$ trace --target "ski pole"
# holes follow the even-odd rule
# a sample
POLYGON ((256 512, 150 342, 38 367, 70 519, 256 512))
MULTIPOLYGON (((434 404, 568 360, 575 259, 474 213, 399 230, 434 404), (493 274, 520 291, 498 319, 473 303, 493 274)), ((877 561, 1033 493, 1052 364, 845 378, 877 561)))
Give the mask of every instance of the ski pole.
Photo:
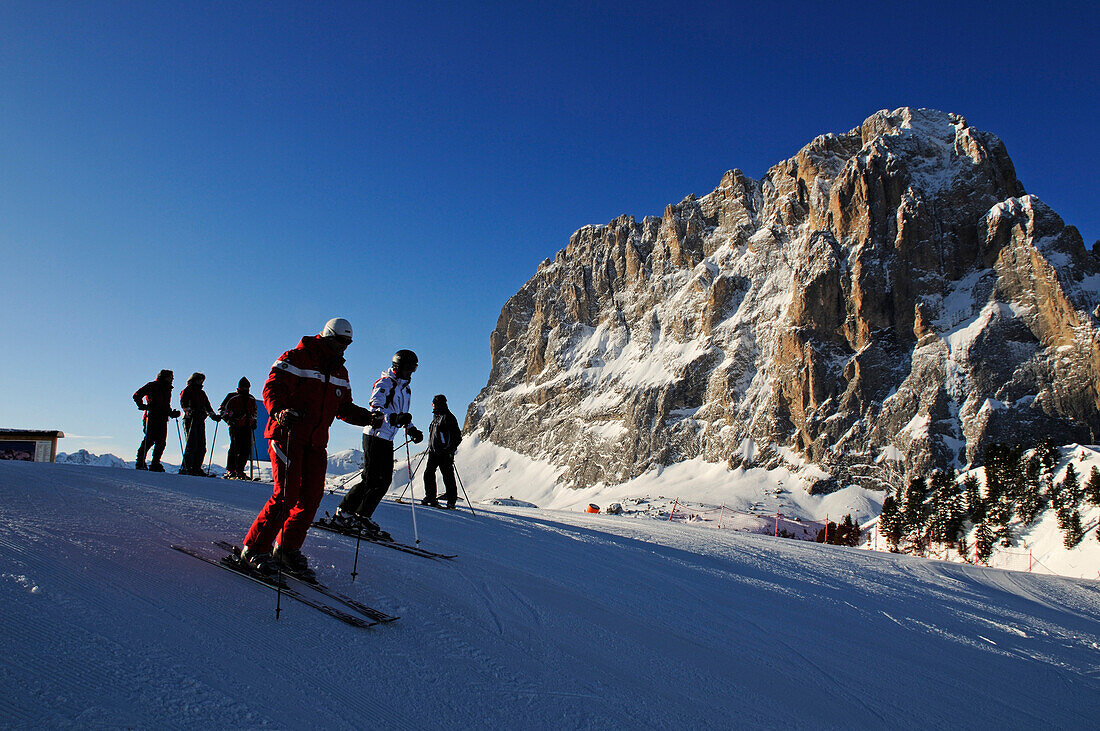
POLYGON ((403 447, 407 446, 411 440, 407 439, 406 440, 403 444, 402 444, 396 447, 394 447, 393 451, 396 452, 402 448, 403 447))
POLYGON ((412 473, 409 477, 409 481, 403 489, 396 499, 399 500, 403 499, 406 490, 408 490, 412 480, 413 475, 418 471, 426 456, 427 456, 427 452, 424 452, 421 457, 420 460, 415 468, 413 468, 412 473))
POLYGON ((211 442, 210 451, 210 457, 208 461, 207 474, 209 474, 210 468, 212 464, 213 453, 216 443, 216 439, 219 422, 215 420, 215 427, 211 442))
POLYGON ((351 576, 354 582, 358 574, 357 571, 357 564, 360 546, 362 531, 362 524, 358 522, 356 533, 356 546, 351 576))
POLYGON ((249 475, 250 480, 254 479, 253 469, 258 469, 258 449, 255 440, 255 433, 254 428, 250 435, 252 458, 250 461, 249 470, 250 468, 249 475))
MULTIPOLYGON (((287 434, 285 460, 285 471, 282 487, 276 482, 275 488, 279 495, 277 502, 280 507, 280 530, 278 535, 282 535, 289 509, 286 504, 285 495, 285 486, 290 477, 290 470, 291 462, 290 457, 291 429, 288 425, 287 434)), ((284 583, 283 579, 282 562, 276 561, 278 569, 276 619, 279 619, 281 608, 281 590, 284 583)))
POLYGON ((452 463, 456 476, 458 479, 459 483, 462 488, 463 494, 467 503, 467 505, 470 509, 472 514, 476 516, 476 512, 472 509, 472 504, 466 492, 456 465, 452 463))
POLYGON ((184 450, 178 417, 173 417, 177 427, 177 435, 180 443, 181 453, 181 466, 182 464, 184 450))
MULTIPOLYGON (((371 452, 376 438, 372 435, 365 434, 363 438, 363 466, 361 476, 362 485, 364 490, 369 489, 370 485, 369 479, 370 475, 371 452)), ((362 525, 361 521, 357 521, 356 542, 356 548, 351 575, 353 582, 357 576, 357 563, 359 552, 362 533, 362 525)), ((358 517, 358 510, 353 510, 358 517)), ((348 497, 345 495, 345 501, 348 497)))
MULTIPOLYGON (((408 485, 410 492, 410 503, 412 520, 414 531, 415 545, 419 546, 420 541, 418 531, 415 513, 415 494, 413 488, 411 487, 413 474, 412 469, 410 452, 407 439, 406 444, 407 468, 409 472, 409 480, 408 485)), ((407 435, 407 426, 406 433, 407 435)))

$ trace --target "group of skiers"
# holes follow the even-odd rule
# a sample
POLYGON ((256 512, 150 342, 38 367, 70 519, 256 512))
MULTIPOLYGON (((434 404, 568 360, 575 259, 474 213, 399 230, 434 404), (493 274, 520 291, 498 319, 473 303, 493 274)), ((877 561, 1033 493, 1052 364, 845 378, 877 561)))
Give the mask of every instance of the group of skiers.
MULTIPOLYGON (((209 417, 216 421, 225 421, 230 433, 230 448, 225 478, 247 479, 244 469, 252 450, 252 436, 256 423, 256 402, 249 392, 250 384, 246 377, 240 379, 237 390, 226 395, 216 413, 203 389, 206 375, 196 372, 189 377, 185 388, 180 392, 179 401, 182 410, 184 435, 183 455, 179 473, 189 475, 205 475, 202 465, 206 454, 205 420, 209 417)), ((166 446, 168 420, 181 416, 181 411, 173 408, 171 403, 174 374, 171 370, 160 370, 155 380, 144 385, 133 394, 134 401, 143 413, 144 437, 137 452, 136 469, 164 472, 160 459, 166 446), (151 447, 153 459, 146 465, 146 456, 151 447)))
MULTIPOLYGON (((375 381, 367 408, 354 404, 344 354, 352 339, 352 326, 344 318, 333 318, 318 335, 302 337, 297 347, 282 354, 273 364, 261 394, 270 417, 264 434, 268 441, 274 488, 243 540, 241 560, 259 573, 271 576, 281 568, 297 575, 313 576, 301 549, 324 493, 329 429, 335 418, 363 428, 364 466, 358 480, 351 486, 338 508, 332 522, 341 528, 384 539, 390 538, 373 519, 373 514, 391 484, 394 465, 394 439, 400 429, 414 445, 423 441, 425 435, 412 423, 410 381, 419 361, 412 350, 397 350, 389 368, 375 381)), ((430 426, 423 506, 454 508, 457 500, 453 457, 462 437, 456 418, 448 409, 445 395, 433 397, 433 420, 430 426), (438 502, 434 470, 440 470, 445 488, 445 506, 438 502)), ((153 461, 148 469, 159 469, 168 417, 180 415, 170 407, 172 371, 163 371, 133 396, 146 414, 145 438, 138 454, 138 469, 143 469, 146 450, 153 446, 153 461)), ((181 392, 181 406, 191 411, 191 422, 186 418, 189 449, 193 430, 197 437, 207 415, 228 420, 232 439, 237 405, 227 396, 219 415, 210 408, 202 389, 203 374, 194 374, 187 387, 198 375, 197 386, 185 404, 181 392)), ((242 378, 238 393, 252 402, 251 425, 255 425, 255 401, 248 394, 248 381, 242 378)), ((185 449, 184 465, 200 464, 205 451, 205 435, 202 431, 202 451, 196 464, 185 449)), ((234 466, 231 446, 230 471, 234 466)), ((251 442, 251 428, 246 438, 251 442)))

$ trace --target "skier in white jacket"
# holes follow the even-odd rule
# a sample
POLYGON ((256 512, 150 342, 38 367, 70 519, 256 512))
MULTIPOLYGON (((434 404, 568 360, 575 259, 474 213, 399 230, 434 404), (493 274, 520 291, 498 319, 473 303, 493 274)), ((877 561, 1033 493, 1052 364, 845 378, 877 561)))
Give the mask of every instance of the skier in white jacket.
POLYGON ((362 528, 365 535, 371 535, 389 540, 390 536, 372 520, 373 513, 390 486, 393 472, 393 439, 398 430, 404 428, 412 443, 421 443, 424 434, 412 424, 410 379, 412 374, 418 367, 418 359, 413 351, 402 349, 394 354, 391 368, 383 372, 374 385, 368 408, 375 413, 375 417, 363 432, 364 467, 359 478, 351 487, 337 509, 334 524, 349 529, 362 528))

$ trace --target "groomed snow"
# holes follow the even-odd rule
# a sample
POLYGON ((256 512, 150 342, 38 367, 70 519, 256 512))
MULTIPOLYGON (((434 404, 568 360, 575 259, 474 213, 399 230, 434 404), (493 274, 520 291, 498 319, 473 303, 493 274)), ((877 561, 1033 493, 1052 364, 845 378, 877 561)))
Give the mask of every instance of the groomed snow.
MULTIPOLYGON (((368 544, 360 549, 358 582, 348 577, 356 546, 341 536, 314 532, 305 544, 324 581, 402 619, 391 625, 358 630, 288 601, 279 620, 274 619, 274 593, 168 549, 173 542, 207 547, 213 538, 239 539, 270 490, 267 485, 106 468, 0 462, 0 701, 0 725, 8 727, 341 728, 509 728, 914 727, 1091 728, 1100 710, 1100 583, 987 569, 649 520, 511 507, 478 508, 478 514, 417 510, 417 521, 424 546, 458 552, 453 562, 431 561, 368 544)), ((386 501, 375 516, 400 539, 412 540, 410 507, 386 501)), ((331 510, 339 498, 328 495, 321 508, 331 510)))

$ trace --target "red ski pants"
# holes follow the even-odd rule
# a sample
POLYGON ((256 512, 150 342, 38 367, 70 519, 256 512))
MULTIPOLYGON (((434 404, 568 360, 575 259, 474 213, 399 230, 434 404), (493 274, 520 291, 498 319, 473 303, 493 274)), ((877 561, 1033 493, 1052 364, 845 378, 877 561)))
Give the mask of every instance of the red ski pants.
POLYGON ((268 443, 274 482, 274 493, 259 513, 244 540, 244 545, 261 552, 271 551, 274 542, 285 548, 298 550, 302 546, 324 493, 324 482, 327 469, 327 451, 323 448, 291 442, 288 448, 273 439, 268 443))

